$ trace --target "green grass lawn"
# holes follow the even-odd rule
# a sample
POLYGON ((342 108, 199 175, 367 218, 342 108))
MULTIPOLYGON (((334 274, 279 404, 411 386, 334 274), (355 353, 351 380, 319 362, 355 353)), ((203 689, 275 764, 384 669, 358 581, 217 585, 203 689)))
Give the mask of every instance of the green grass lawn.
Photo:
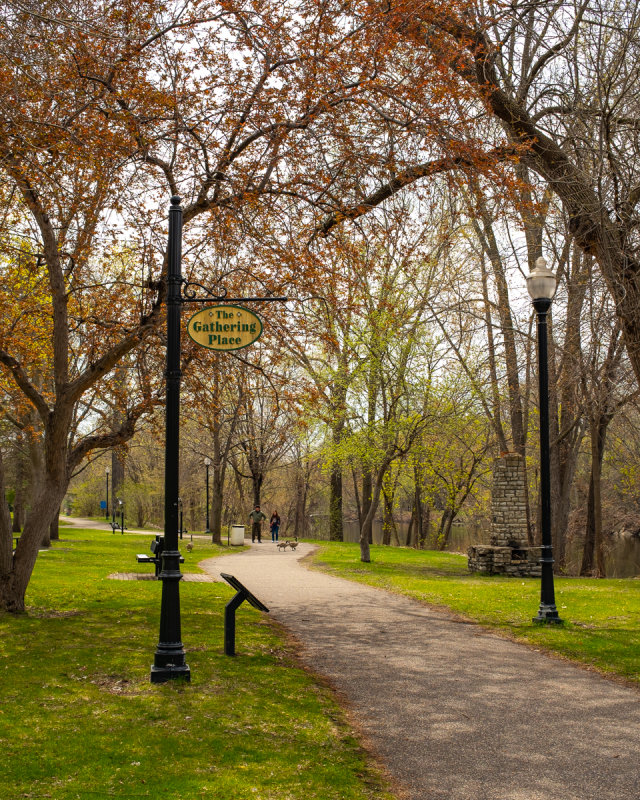
MULTIPOLYGON (((0 614, 0 748, 2 755, 0 798, 52 798, 62 800, 114 797, 237 800, 365 800, 391 798, 379 773, 354 736, 330 693, 296 665, 293 653, 275 626, 245 603, 237 613, 236 658, 223 656, 223 607, 234 591, 223 583, 181 583, 182 633, 193 682, 150 685, 149 674, 158 637, 161 582, 108 580, 112 572, 154 571, 152 565, 136 565, 135 553, 148 551, 150 536, 115 536, 105 531, 62 529, 60 541, 39 557, 27 597, 28 613, 18 616, 0 614)), ((184 572, 197 571, 198 560, 227 550, 196 541, 192 555, 185 552, 184 572)))
POLYGON ((371 563, 366 564, 359 561, 359 544, 322 542, 313 564, 336 575, 410 596, 432 605, 443 606, 502 633, 593 667, 604 673, 621 676, 628 681, 640 684, 640 579, 609 579, 555 578, 556 604, 564 625, 539 625, 531 623, 538 610, 540 595, 540 579, 478 575, 468 573, 466 557, 456 554, 391 547, 375 546, 371 548, 371 563))

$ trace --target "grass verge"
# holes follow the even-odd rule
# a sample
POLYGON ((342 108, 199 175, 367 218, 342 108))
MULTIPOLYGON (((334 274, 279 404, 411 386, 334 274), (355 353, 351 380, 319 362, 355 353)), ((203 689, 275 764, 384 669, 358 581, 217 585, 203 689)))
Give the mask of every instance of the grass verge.
MULTIPOLYGON (((296 665, 292 652, 270 621, 245 604, 237 613, 237 657, 223 656, 223 608, 234 592, 225 583, 181 583, 182 633, 192 674, 192 684, 175 682, 153 687, 148 679, 158 636, 161 583, 152 581, 118 581, 106 579, 111 572, 153 571, 152 565, 136 565, 135 553, 148 551, 149 536, 115 536, 105 531, 62 529, 60 541, 39 556, 27 597, 28 613, 19 616, 0 614, 0 743, 3 765, 0 798, 53 798, 57 800, 100 798, 172 797, 178 800, 205 798, 224 800, 391 800, 382 778, 353 735, 330 693, 296 665)), ((199 571, 196 562, 227 550, 196 542, 192 554, 185 553, 184 572, 199 571)))
POLYGON ((531 622, 538 610, 541 580, 472 574, 467 571, 467 557, 456 554, 391 547, 375 546, 371 548, 371 563, 366 564, 359 561, 359 544, 323 543, 313 562, 317 567, 343 577, 409 596, 432 605, 442 606, 486 626, 542 649, 550 650, 612 676, 618 676, 640 686, 640 579, 613 579, 555 578, 556 604, 564 625, 539 625, 531 622))

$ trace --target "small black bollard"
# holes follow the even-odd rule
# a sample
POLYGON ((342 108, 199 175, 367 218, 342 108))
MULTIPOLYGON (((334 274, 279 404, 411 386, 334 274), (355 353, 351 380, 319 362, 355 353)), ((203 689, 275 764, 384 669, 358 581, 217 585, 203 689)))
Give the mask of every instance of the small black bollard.
POLYGON ((268 613, 269 609, 260 601, 234 576, 220 572, 221 577, 235 589, 238 593, 225 605, 224 630, 224 653, 231 656, 235 655, 235 613, 237 608, 246 600, 255 608, 268 613))

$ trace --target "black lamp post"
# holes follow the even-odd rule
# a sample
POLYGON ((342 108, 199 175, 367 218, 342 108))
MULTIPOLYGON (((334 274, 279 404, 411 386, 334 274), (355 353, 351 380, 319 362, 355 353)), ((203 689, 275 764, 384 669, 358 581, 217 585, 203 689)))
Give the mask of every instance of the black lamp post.
POLYGON ((207 457, 205 457, 204 461, 206 472, 206 527, 205 534, 210 532, 209 501, 209 468, 212 461, 207 457))
POLYGON ((179 451, 181 359, 180 352, 180 320, 182 303, 241 302, 282 302, 289 298, 268 295, 264 297, 229 297, 223 286, 217 294, 196 283, 185 282, 184 293, 181 266, 182 213, 180 197, 172 196, 169 214, 169 224, 166 292, 167 322, 166 374, 166 404, 164 548, 162 552, 162 568, 158 577, 162 582, 162 592, 159 640, 151 670, 151 683, 160 683, 176 678, 190 679, 190 670, 185 661, 185 653, 181 638, 179 583, 182 577, 180 570, 180 554, 178 548, 179 512, 179 451), (205 297, 197 297, 193 287, 205 290, 205 297))
POLYGON ((178 497, 179 517, 179 539, 182 540, 183 538, 183 502, 181 498, 182 497, 178 497))
POLYGON ((182 214, 179 197, 175 196, 171 198, 169 217, 167 295, 166 402, 164 548, 162 552, 162 568, 158 577, 162 582, 162 591, 159 638, 150 677, 152 683, 162 683, 179 677, 190 681, 190 670, 185 660, 185 653, 181 638, 181 629, 179 583, 182 577, 180 570, 178 543, 179 453, 180 377, 180 326, 182 281, 181 264, 182 214))
POLYGON ((118 505, 120 520, 120 524, 121 534, 125 533, 124 532, 124 505, 122 500, 118 497, 118 505))
POLYGON ((548 380, 547 317, 557 285, 555 275, 547 268, 545 259, 537 258, 534 269, 527 278, 527 286, 537 317, 540 438, 540 484, 541 506, 541 595, 538 615, 532 620, 537 623, 560 623, 554 595, 553 558, 551 535, 550 464, 549 437, 549 403, 548 380))
POLYGON ((109 517, 109 480, 110 470, 107 466, 105 470, 106 478, 106 498, 105 517, 108 521, 109 517))

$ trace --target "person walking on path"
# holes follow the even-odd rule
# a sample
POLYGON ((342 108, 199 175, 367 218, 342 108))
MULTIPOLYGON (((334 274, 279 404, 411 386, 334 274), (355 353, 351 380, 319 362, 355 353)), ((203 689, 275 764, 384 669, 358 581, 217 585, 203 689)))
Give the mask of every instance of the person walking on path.
POLYGON ((261 543, 262 522, 266 519, 266 515, 260 510, 260 506, 256 505, 254 509, 250 514, 249 517, 252 523, 252 542, 254 542, 257 536, 258 543, 261 543))
POLYGON ((270 520, 270 527, 272 542, 278 542, 279 529, 281 521, 279 516, 277 510, 274 510, 270 520))

